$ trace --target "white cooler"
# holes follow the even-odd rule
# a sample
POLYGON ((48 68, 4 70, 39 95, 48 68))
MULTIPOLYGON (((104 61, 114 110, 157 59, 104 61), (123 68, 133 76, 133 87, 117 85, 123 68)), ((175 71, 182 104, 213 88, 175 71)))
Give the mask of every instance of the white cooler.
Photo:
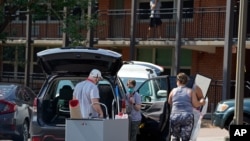
POLYGON ((66 141, 128 141, 129 139, 129 123, 128 119, 66 119, 65 135, 66 141))

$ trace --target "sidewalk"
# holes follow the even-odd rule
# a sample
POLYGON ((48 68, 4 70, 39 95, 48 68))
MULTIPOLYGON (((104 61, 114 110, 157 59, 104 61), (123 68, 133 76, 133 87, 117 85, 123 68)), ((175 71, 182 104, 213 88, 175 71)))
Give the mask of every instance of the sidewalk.
POLYGON ((212 126, 211 124, 211 120, 203 120, 202 123, 201 128, 198 135, 197 141, 226 141, 226 137, 230 136, 229 135, 228 131, 224 129, 221 129, 217 127, 212 126))
POLYGON ((198 136, 197 141, 225 141, 226 137, 230 136, 228 135, 228 131, 224 129, 220 129, 220 128, 215 127, 213 128, 201 128, 198 136))

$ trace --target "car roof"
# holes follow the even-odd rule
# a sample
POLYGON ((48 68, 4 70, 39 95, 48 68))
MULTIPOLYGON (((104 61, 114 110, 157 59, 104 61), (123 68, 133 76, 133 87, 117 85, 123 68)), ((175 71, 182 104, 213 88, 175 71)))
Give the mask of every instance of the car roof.
POLYGON ((122 63, 127 64, 132 64, 144 66, 152 69, 156 72, 157 75, 160 75, 163 71, 164 73, 164 68, 161 66, 148 62, 142 61, 137 61, 133 60, 131 61, 125 61, 122 63))
POLYGON ((118 72, 118 76, 121 77, 130 77, 145 78, 149 78, 157 75, 155 71, 152 69, 148 67, 140 65, 134 64, 123 64, 123 65, 118 72))

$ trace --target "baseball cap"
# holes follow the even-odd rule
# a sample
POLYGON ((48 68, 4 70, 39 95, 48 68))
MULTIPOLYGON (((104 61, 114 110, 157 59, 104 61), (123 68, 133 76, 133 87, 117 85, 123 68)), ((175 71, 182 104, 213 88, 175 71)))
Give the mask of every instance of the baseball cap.
POLYGON ((97 78, 101 78, 102 79, 103 78, 100 71, 97 69, 93 69, 93 71, 92 69, 89 75, 89 76, 97 78))

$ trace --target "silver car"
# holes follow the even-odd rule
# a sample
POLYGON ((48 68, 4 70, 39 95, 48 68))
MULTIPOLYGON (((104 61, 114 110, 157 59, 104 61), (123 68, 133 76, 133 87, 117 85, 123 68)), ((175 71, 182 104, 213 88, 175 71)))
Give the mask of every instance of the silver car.
POLYGON ((15 141, 28 141, 29 133, 29 125, 31 118, 31 110, 36 94, 30 88, 20 84, 6 83, 0 83, 0 140, 3 139, 11 139, 15 141))

